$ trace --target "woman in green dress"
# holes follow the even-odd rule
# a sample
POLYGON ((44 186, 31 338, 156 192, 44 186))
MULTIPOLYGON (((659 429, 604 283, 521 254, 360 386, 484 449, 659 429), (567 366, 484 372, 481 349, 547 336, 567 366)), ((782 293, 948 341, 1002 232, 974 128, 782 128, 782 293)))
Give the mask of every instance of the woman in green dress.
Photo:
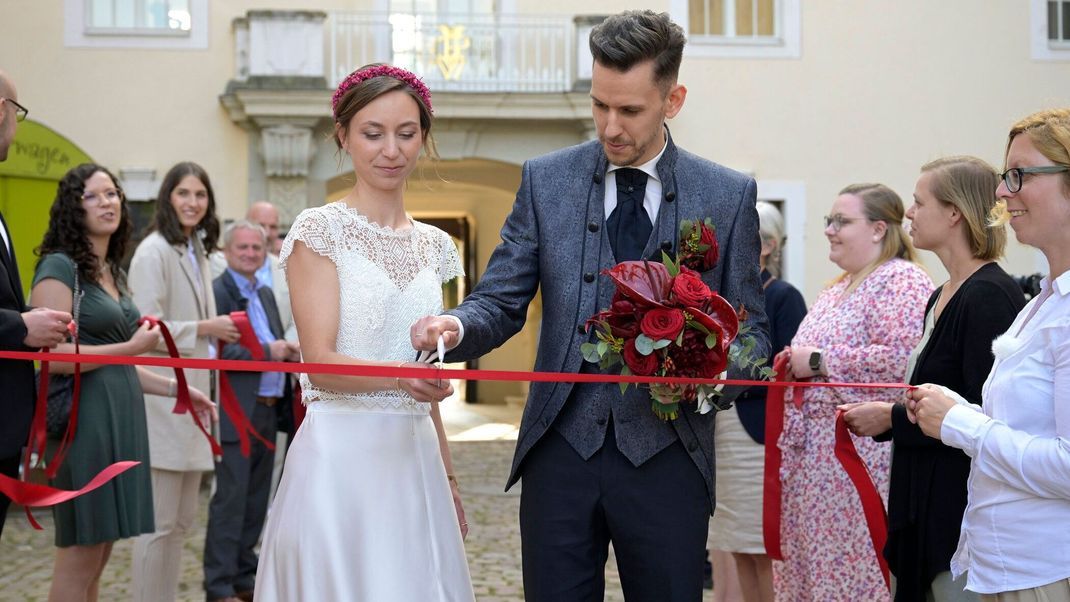
MULTIPOLYGON (((67 457, 52 484, 63 489, 79 489, 103 469, 116 461, 135 460, 142 463, 92 492, 54 507, 56 556, 49 601, 97 600, 99 581, 115 540, 154 531, 153 505, 149 466, 149 451, 143 392, 174 396, 176 382, 139 367, 82 363, 81 393, 76 434, 67 457)), ((60 182, 51 210, 49 227, 40 248, 30 300, 31 305, 72 312, 75 286, 82 291, 79 316, 80 352, 85 354, 138 355, 155 348, 160 339, 159 328, 136 324, 141 316, 126 290, 125 276, 119 266, 131 234, 131 221, 122 191, 109 171, 97 165, 84 164, 70 170, 60 182)), ((189 390, 195 406, 209 421, 214 416, 214 405, 200 390, 189 390)), ((51 363, 52 372, 73 373, 73 364, 51 363)), ((56 352, 73 352, 73 343, 57 346, 56 352)))

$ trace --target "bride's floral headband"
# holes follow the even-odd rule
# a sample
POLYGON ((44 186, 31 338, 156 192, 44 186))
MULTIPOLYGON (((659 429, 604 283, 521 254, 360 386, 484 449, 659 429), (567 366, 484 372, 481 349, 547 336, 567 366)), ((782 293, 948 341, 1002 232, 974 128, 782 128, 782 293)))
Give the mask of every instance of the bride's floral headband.
POLYGON ((392 77, 405 83, 416 92, 427 108, 433 114, 430 91, 420 78, 410 71, 401 68, 388 65, 376 65, 352 72, 341 82, 332 96, 332 112, 336 111, 339 100, 352 87, 368 79, 383 76, 392 77))

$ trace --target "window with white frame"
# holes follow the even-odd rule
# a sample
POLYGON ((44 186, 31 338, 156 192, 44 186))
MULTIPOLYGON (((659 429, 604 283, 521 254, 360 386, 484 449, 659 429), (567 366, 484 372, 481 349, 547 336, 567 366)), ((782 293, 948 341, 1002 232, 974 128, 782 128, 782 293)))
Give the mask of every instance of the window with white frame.
POLYGON ((1055 48, 1066 48, 1070 49, 1070 0, 1048 0, 1047 5, 1047 23, 1048 39, 1049 45, 1055 48))
POLYGON ((807 287, 806 262, 807 220, 808 214, 805 183, 801 181, 787 180, 776 180, 757 178, 757 199, 770 202, 777 206, 783 216, 787 241, 785 247, 790 251, 782 255, 781 274, 780 278, 791 283, 801 291, 805 291, 807 287))
POLYGON ((1070 0, 1031 0, 1030 31, 1031 57, 1036 60, 1070 60, 1070 0))
POLYGON ((66 47, 150 48, 207 49, 208 0, 64 0, 64 39, 66 47))
POLYGON ((700 37, 710 36, 732 38, 776 38, 775 28, 776 24, 775 14, 776 0, 689 0, 689 25, 688 32, 691 36, 700 37))
POLYGON ((167 34, 188 35, 191 28, 189 0, 86 0, 86 24, 88 32, 113 33, 122 33, 135 32, 145 34, 167 34))
POLYGON ((672 0, 670 9, 673 19, 683 27, 688 37, 685 53, 697 56, 756 58, 763 57, 798 58, 800 54, 801 25, 800 12, 800 0, 672 0))

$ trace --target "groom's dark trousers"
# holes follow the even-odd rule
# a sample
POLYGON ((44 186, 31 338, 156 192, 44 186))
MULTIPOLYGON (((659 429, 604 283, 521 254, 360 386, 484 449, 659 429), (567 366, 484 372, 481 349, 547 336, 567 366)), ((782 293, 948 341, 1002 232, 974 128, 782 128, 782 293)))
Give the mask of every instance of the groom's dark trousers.
POLYGON ((625 597, 630 602, 701 601, 704 552, 710 514, 710 502, 704 481, 679 440, 637 468, 618 450, 611 418, 603 446, 586 461, 552 427, 528 454, 523 469, 520 515, 522 538, 524 587, 526 602, 601 602, 604 597, 604 572, 611 539, 625 597))

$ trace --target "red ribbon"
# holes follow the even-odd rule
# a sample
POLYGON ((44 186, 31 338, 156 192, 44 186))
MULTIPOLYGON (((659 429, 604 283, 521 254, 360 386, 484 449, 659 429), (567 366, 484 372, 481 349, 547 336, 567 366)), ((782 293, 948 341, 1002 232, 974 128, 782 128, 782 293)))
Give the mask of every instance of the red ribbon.
MULTIPOLYGON (((38 459, 37 467, 45 466, 47 478, 54 478, 68 452, 77 429, 77 421, 80 396, 81 363, 74 363, 73 383, 71 407, 67 427, 51 462, 45 463, 47 439, 47 428, 46 421, 49 384, 49 361, 42 361, 39 377, 38 392, 27 448, 27 452, 24 462, 24 475, 29 472, 31 455, 36 451, 38 459)), ((78 329, 73 320, 66 325, 75 346, 75 355, 80 353, 78 329)), ((47 352, 47 348, 42 348, 41 352, 47 352)))
POLYGON ((844 419, 844 411, 840 410, 836 412, 835 439, 835 455, 847 473, 858 492, 875 552, 886 586, 890 589, 889 567, 884 557, 883 552, 887 539, 887 518, 884 504, 864 462, 858 454, 851 435, 844 419))
MULTIPOLYGON (((793 386, 793 403, 800 408, 803 402, 802 386, 840 386, 840 383, 792 382, 770 386, 766 401, 764 484, 763 493, 763 538, 768 556, 773 559, 783 560, 781 544, 782 490, 780 477, 781 453, 778 443, 783 430, 785 398, 785 386, 793 386)), ((851 480, 859 496, 879 566, 887 586, 890 590, 889 568, 883 554, 887 538, 887 524, 884 504, 865 464, 858 453, 841 411, 836 412, 834 454, 851 480)), ((787 371, 789 356, 785 350, 774 358, 774 380, 779 381, 787 371)), ((911 386, 899 383, 879 384, 883 388, 912 388, 911 386)))
POLYGON ((306 411, 304 404, 302 402, 302 391, 299 383, 294 383, 294 392, 292 402, 292 411, 293 421, 292 430, 289 441, 292 441, 305 417, 306 411))
MULTIPOLYGON (((98 488, 119 474, 140 463, 138 462, 119 462, 105 468, 86 485, 78 490, 63 490, 44 485, 26 482, 30 472, 32 455, 37 453, 38 467, 44 466, 47 479, 54 479, 72 444, 76 433, 79 409, 81 376, 81 363, 75 363, 74 368, 71 407, 67 427, 52 460, 46 464, 47 429, 46 420, 49 383, 49 361, 42 361, 39 378, 38 393, 24 460, 21 481, 0 474, 0 492, 16 503, 22 505, 32 527, 37 530, 43 529, 32 514, 31 507, 48 507, 78 497, 98 488)), ((67 326, 75 346, 75 355, 80 354, 78 327, 72 320, 67 326)), ((40 351, 47 353, 47 348, 40 351)))
MULTIPOLYGON (((780 486, 779 471, 781 455, 777 445, 783 426, 784 388, 794 387, 794 403, 801 405, 803 388, 822 387, 868 389, 912 388, 901 383, 861 383, 780 381, 786 371, 787 357, 779 353, 774 364, 777 374, 774 381, 735 379, 671 378, 612 374, 478 370, 449 370, 449 377, 459 379, 491 381, 662 384, 721 384, 737 386, 762 386, 770 389, 767 399, 765 485, 763 534, 768 554, 774 559, 782 559, 780 544, 780 486)), ((192 409, 182 368, 227 371, 275 372, 377 377, 434 379, 442 376, 440 368, 427 367, 363 365, 180 358, 172 340, 163 323, 153 318, 144 318, 160 325, 172 357, 94 355, 91 362, 104 365, 141 365, 174 368, 180 385, 176 413, 192 409)), ((78 362, 86 361, 85 355, 41 352, 0 351, 0 359, 78 362)), ((873 512, 864 508, 868 522, 873 512)), ((208 435, 214 450, 219 445, 208 435)), ((877 501, 883 514, 883 506, 878 495, 877 501)), ((201 426, 194 412, 194 420, 201 426)))
MULTIPOLYGON (((764 428, 765 452, 763 483, 763 539, 768 557, 777 560, 783 560, 780 539, 780 521, 782 514, 781 482, 779 473, 781 464, 781 453, 778 443, 783 429, 784 415, 784 388, 776 387, 769 390, 766 401, 766 416, 764 428)), ((776 355, 773 366, 775 374, 773 378, 778 381, 785 375, 788 361, 788 353, 782 352, 776 355)))
MULTIPOLYGON (((90 361, 83 355, 47 352, 0 351, 0 359, 40 361, 89 362, 105 365, 131 365, 208 370, 318 374, 390 378, 443 379, 444 370, 434 367, 395 366, 348 364, 311 363, 164 357, 154 356, 128 356, 94 355, 90 361)), ((720 384, 746 387, 761 386, 776 390, 788 387, 808 388, 815 387, 870 389, 910 388, 902 383, 860 383, 795 381, 789 382, 773 382, 764 380, 669 377, 580 373, 459 369, 447 372, 449 379, 516 382, 626 383, 637 384, 720 384)))
MULTIPOLYGON (((239 344, 250 352, 254 361, 262 361, 266 359, 262 347, 246 312, 244 311, 236 311, 229 314, 240 335, 239 344)), ((219 349, 222 350, 222 344, 219 349)))
MULTIPOLYGON (((238 434, 241 453, 244 457, 249 457, 251 450, 250 434, 262 443, 270 450, 275 450, 274 443, 267 440, 254 428, 250 420, 243 410, 234 392, 224 371, 219 371, 220 387, 220 398, 222 407, 238 434)), ((250 352, 254 360, 262 361, 265 357, 261 345, 249 320, 246 311, 230 312, 229 315, 240 334, 239 344, 250 352)), ((218 347, 218 355, 222 357, 224 342, 219 340, 218 347)))
MULTIPOLYGON (((14 502, 28 508, 50 506, 70 500, 95 490, 109 481, 116 476, 141 463, 137 461, 120 461, 109 466, 99 473, 82 488, 75 490, 62 490, 39 484, 18 481, 4 475, 0 475, 0 491, 14 502)), ((33 520, 31 514, 31 522, 36 530, 42 528, 33 520)))
MULTIPOLYGON (((206 426, 202 422, 194 408, 190 397, 189 388, 182 365, 173 365, 176 378, 176 403, 171 413, 180 414, 189 413, 198 429, 203 433, 209 442, 213 455, 222 455, 221 448, 206 426)), ((177 347, 170 332, 164 321, 154 316, 144 316, 139 320, 139 324, 146 323, 159 328, 169 354, 170 358, 174 360, 181 360, 177 347)), ((141 361, 148 358, 124 356, 105 356, 113 359, 122 358, 132 361, 122 363, 137 365, 153 365, 149 363, 141 361)))

